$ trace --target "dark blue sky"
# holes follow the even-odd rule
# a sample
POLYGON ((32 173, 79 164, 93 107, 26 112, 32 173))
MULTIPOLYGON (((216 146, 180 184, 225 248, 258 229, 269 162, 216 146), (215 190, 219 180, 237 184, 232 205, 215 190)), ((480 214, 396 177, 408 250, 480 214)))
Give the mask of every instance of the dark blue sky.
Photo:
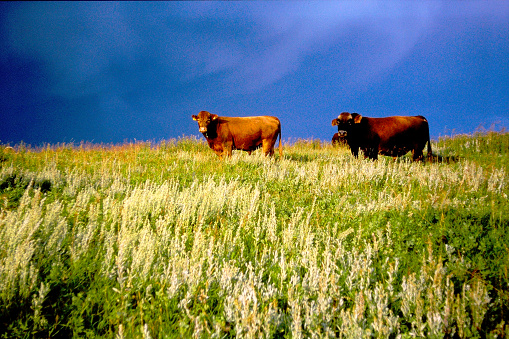
POLYGON ((0 2, 0 143, 13 145, 23 141, 30 144, 85 141, 111 143, 138 140, 157 141, 189 135, 200 135, 191 115, 203 110, 226 116, 275 115, 282 121, 282 138, 318 138, 329 141, 336 130, 330 121, 343 111, 358 112, 366 116, 424 115, 429 121, 433 138, 454 133, 471 133, 480 127, 509 128, 509 1, 382 1, 154 2, 0 2))

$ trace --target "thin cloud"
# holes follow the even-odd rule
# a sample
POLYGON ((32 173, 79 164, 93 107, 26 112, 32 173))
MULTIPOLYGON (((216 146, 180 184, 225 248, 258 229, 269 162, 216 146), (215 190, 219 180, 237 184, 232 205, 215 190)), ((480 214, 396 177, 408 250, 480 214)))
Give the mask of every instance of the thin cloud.
MULTIPOLYGON (((425 34, 431 24, 438 9, 434 2, 427 5, 417 4, 410 6, 406 3, 390 3, 381 6, 379 2, 320 2, 310 6, 306 3, 299 2, 281 3, 262 3, 247 16, 252 25, 256 26, 257 34, 248 36, 220 34, 222 39, 209 39, 210 43, 203 46, 203 68, 198 70, 192 75, 197 76, 212 72, 224 71, 227 75, 225 85, 234 87, 236 92, 256 92, 269 85, 276 83, 285 77, 298 71, 307 58, 328 49, 332 46, 350 42, 350 36, 358 36, 362 39, 357 30, 367 23, 369 28, 363 28, 362 35, 372 37, 372 44, 359 45, 353 52, 356 61, 345 74, 345 81, 354 78, 356 83, 366 83, 387 71, 409 53, 421 35, 425 34), (414 15, 403 14, 413 11, 414 15), (225 46, 218 50, 215 46, 225 46), (223 62, 220 56, 226 56, 223 62)), ((202 20, 213 19, 213 7, 208 6, 209 11, 202 12, 202 20)), ((247 6, 244 2, 237 6, 247 6)))
POLYGON ((275 83, 298 70, 308 57, 335 44, 343 44, 343 38, 356 33, 359 23, 368 22, 370 28, 363 33, 380 40, 354 50, 357 66, 349 71, 349 76, 362 80, 384 72, 406 55, 429 24, 436 6, 417 4, 411 6, 404 2, 381 6, 379 2, 320 2, 313 6, 302 2, 240 3, 229 4, 210 2, 160 5, 154 17, 154 8, 128 4, 108 3, 31 3, 20 6, 11 12, 7 24, 9 45, 15 52, 30 55, 43 61, 52 80, 54 94, 69 96, 87 95, 91 92, 102 93, 111 89, 107 84, 116 80, 108 74, 115 65, 135 64, 146 61, 161 65, 168 76, 177 75, 179 81, 190 81, 213 74, 223 74, 223 85, 241 91, 253 92, 275 83), (414 10, 416 14, 411 17, 411 24, 399 12, 408 13, 414 10))

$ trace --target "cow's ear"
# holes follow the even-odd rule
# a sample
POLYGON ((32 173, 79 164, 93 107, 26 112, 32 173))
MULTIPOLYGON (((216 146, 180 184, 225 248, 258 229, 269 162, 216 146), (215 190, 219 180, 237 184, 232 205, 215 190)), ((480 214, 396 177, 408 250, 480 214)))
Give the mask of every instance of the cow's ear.
POLYGON ((354 123, 361 123, 362 117, 362 115, 355 113, 352 114, 352 115, 354 119, 354 123))
POLYGON ((337 126, 338 124, 338 119, 333 119, 332 122, 332 126, 337 126))
POLYGON ((198 121, 198 117, 196 115, 192 115, 192 119, 196 121, 198 121))
POLYGON ((219 116, 215 114, 211 114, 211 120, 216 120, 219 116))

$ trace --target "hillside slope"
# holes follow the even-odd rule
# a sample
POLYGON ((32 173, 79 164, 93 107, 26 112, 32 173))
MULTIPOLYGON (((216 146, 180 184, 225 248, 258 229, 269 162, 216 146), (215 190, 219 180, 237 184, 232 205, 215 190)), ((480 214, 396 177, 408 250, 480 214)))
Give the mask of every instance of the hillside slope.
POLYGON ((222 162, 201 140, 186 138, 153 144, 148 142, 118 145, 49 145, 36 149, 21 144, 12 149, 0 146, 0 329, 2 337, 100 336, 105 337, 258 337, 334 337, 387 336, 466 337, 508 335, 509 284, 509 133, 489 133, 443 138, 433 144, 435 161, 415 164, 406 157, 395 160, 382 156, 377 162, 353 158, 348 149, 303 139, 284 146, 284 159, 266 159, 258 151, 251 155, 236 151, 231 159, 222 162))

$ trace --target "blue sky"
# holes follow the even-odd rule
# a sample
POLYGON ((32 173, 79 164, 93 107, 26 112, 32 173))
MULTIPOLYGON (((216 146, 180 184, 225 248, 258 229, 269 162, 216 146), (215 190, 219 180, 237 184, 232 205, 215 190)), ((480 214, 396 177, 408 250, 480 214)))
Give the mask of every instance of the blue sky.
POLYGON ((373 117, 396 115, 423 115, 429 120, 431 137, 474 132, 480 127, 509 128, 509 1, 368 1, 110 2, 0 2, 0 96, 0 143, 14 145, 22 141, 36 146, 44 143, 73 142, 119 143, 136 139, 156 141, 190 135, 201 136, 191 115, 203 110, 226 116, 273 115, 281 119, 283 139, 314 138, 329 140, 336 131, 330 121, 345 110, 373 117))

